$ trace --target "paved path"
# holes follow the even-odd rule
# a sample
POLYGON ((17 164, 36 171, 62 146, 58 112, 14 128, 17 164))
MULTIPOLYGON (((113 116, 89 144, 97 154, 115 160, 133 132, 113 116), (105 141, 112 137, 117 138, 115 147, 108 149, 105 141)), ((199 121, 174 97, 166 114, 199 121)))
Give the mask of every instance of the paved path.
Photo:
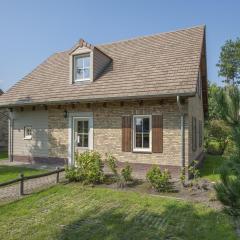
MULTIPOLYGON (((24 195, 28 195, 34 192, 47 188, 56 184, 56 174, 52 174, 52 175, 39 178, 32 179, 24 181, 24 195)), ((2 203, 11 201, 24 197, 19 195, 19 189, 20 183, 16 183, 11 185, 0 187, 0 204, 2 203)), ((60 182, 65 180, 65 172, 60 172, 60 182)))
POLYGON ((44 169, 55 170, 57 166, 58 167, 63 167, 62 165, 52 164, 45 164, 25 162, 19 162, 17 161, 11 162, 7 159, 5 160, 0 160, 0 165, 11 166, 28 167, 28 168, 37 169, 44 169))

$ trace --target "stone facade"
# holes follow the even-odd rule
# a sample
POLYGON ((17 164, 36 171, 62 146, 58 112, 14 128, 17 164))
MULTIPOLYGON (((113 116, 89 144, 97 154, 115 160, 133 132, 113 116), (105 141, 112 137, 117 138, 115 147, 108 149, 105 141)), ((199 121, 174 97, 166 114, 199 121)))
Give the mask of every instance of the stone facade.
MULTIPOLYGON (((179 109, 175 98, 160 100, 147 100, 142 102, 136 101, 115 102, 103 103, 81 104, 54 106, 49 106, 47 110, 48 122, 45 131, 48 137, 47 144, 42 144, 42 146, 47 146, 47 150, 42 152, 48 152, 48 157, 49 161, 60 159, 66 161, 69 156, 69 140, 70 136, 69 131, 69 117, 64 116, 66 110, 68 114, 91 112, 93 115, 93 149, 104 155, 110 153, 115 156, 122 166, 127 162, 132 165, 135 170, 145 174, 146 170, 153 165, 159 165, 170 170, 175 175, 179 174, 181 167, 181 133, 180 128, 181 121, 179 109), (163 153, 148 153, 122 152, 122 116, 131 115, 155 115, 163 115, 163 153)), ((185 162, 188 166, 193 159, 202 152, 202 148, 198 148, 194 154, 191 150, 191 126, 190 128, 192 115, 196 115, 196 118, 203 119, 202 109, 198 107, 202 102, 196 97, 190 98, 185 102, 183 110, 185 114, 185 162)), ((30 153, 30 157, 31 161, 44 160, 42 156, 30 153)), ((16 155, 14 159, 20 159, 21 156, 16 155)), ((34 123, 32 123, 33 129, 34 132, 34 123)), ((19 140, 16 138, 15 143, 19 140)))

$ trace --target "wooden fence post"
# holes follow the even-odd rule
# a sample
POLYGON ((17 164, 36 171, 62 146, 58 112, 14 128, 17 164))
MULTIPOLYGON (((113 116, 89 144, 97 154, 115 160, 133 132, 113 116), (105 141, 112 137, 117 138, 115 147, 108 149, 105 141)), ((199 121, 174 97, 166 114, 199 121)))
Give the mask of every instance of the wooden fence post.
POLYGON ((56 183, 59 183, 59 169, 61 168, 57 167, 56 168, 57 172, 56 179, 56 183))
POLYGON ((24 174, 22 173, 20 173, 20 185, 19 188, 20 186, 19 191, 20 196, 24 195, 24 174))

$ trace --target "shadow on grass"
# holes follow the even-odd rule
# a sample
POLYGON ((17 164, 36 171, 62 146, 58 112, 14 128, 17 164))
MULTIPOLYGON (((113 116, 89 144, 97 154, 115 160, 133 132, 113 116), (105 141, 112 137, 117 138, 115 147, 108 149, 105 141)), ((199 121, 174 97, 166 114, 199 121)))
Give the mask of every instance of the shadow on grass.
POLYGON ((102 210, 99 205, 98 209, 87 211, 77 220, 68 225, 64 226, 57 239, 66 240, 89 239, 96 240, 98 239, 125 240, 160 239, 178 240, 182 239, 187 240, 210 239, 227 240, 237 239, 234 232, 233 227, 230 223, 228 218, 223 214, 212 211, 208 211, 204 213, 195 208, 191 205, 178 203, 180 204, 164 204, 164 211, 156 213, 152 211, 148 206, 144 208, 137 210, 132 206, 129 208, 121 208, 121 205, 102 210))
POLYGON ((222 156, 218 155, 211 155, 207 154, 202 167, 200 170, 201 177, 206 178, 207 178, 212 181, 218 181, 219 179, 219 170, 220 168, 223 164, 225 160, 226 159, 222 156))

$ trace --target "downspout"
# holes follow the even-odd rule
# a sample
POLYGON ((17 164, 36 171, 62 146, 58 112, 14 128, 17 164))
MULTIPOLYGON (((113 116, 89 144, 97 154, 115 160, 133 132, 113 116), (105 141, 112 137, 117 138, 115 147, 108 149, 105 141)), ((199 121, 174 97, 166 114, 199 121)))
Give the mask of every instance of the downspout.
POLYGON ((181 140, 181 153, 180 158, 181 170, 184 171, 184 175, 185 173, 185 143, 185 131, 184 126, 185 120, 184 116, 183 105, 182 106, 180 96, 177 96, 177 103, 181 117, 180 115, 180 124, 181 140))

